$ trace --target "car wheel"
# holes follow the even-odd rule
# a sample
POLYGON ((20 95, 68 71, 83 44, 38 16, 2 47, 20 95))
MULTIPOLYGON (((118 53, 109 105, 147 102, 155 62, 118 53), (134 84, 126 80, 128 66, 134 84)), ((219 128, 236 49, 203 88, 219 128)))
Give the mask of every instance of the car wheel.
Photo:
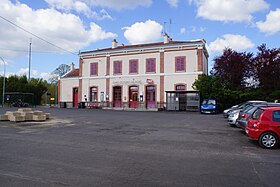
POLYGON ((275 133, 269 132, 265 132, 267 133, 264 133, 260 136, 259 141, 260 146, 264 148, 271 149, 275 148, 277 147, 279 143, 279 139, 278 139, 277 135, 273 134, 275 133))

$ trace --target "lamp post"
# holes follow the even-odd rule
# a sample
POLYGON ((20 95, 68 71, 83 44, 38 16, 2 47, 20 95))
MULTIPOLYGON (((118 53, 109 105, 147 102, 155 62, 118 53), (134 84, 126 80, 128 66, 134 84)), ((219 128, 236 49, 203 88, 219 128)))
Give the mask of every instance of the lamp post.
POLYGON ((0 58, 3 62, 4 68, 3 83, 3 87, 2 91, 3 89, 2 100, 2 107, 4 107, 4 103, 5 93, 5 80, 6 66, 4 59, 1 57, 0 58))

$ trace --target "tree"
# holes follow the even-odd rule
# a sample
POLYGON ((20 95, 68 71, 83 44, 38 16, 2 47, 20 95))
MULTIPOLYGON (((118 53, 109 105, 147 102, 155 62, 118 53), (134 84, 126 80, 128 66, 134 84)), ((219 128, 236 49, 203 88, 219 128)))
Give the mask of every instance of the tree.
POLYGON ((244 52, 242 53, 237 52, 229 48, 228 48, 224 50, 222 55, 218 57, 214 58, 214 66, 211 72, 211 74, 212 74, 221 78, 222 82, 229 88, 239 90, 237 89, 242 89, 246 87, 247 85, 247 81, 253 76, 253 72, 251 69, 251 65, 253 58, 253 54, 244 52))
POLYGON ((222 81, 218 76, 210 75, 211 76, 205 75, 201 75, 199 79, 194 82, 192 86, 195 90, 199 90, 203 98, 216 98, 216 93, 217 95, 220 91, 220 90, 225 88, 225 87, 222 82, 222 81))
POLYGON ((47 81, 46 81, 42 79, 37 79, 33 78, 28 82, 29 92, 34 93, 34 96, 35 104, 38 105, 41 103, 41 99, 43 94, 47 91, 47 83, 48 85, 47 81))
POLYGON ((217 100, 219 108, 219 110, 223 110, 224 109, 242 102, 246 100, 248 100, 248 94, 240 90, 234 90, 230 89, 225 85, 223 80, 218 76, 213 75, 207 76, 209 75, 202 75, 199 79, 194 82, 193 87, 194 89, 199 90, 201 94, 201 98, 212 98, 217 100))
POLYGON ((259 82, 259 86, 264 89, 268 89, 271 90, 276 89, 280 89, 280 48, 267 49, 265 44, 261 44, 263 45, 258 46, 258 52, 254 60, 252 65, 255 72, 255 79, 259 82))
POLYGON ((62 65, 58 65, 60 66, 56 68, 51 74, 51 79, 50 77, 49 82, 53 83, 57 83, 59 77, 63 76, 65 74, 70 71, 70 66, 65 64, 60 64, 62 65))
POLYGON ((26 75, 21 76, 13 75, 7 78, 6 88, 6 92, 28 92, 28 87, 27 89, 28 81, 26 75))

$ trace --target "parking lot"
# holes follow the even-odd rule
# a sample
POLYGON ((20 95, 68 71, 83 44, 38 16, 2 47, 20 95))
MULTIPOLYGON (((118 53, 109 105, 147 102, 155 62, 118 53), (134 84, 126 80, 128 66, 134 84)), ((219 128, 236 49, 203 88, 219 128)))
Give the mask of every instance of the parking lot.
MULTIPOLYGON (((280 149, 268 150, 260 148, 257 143, 249 138, 238 128, 230 127, 221 115, 204 115, 194 112, 141 112, 86 109, 72 109, 40 108, 40 110, 51 113, 51 119, 43 123, 28 122, 20 123, 0 122, 0 186, 280 186, 280 149)), ((1 115, 10 108, 0 109, 1 115)))

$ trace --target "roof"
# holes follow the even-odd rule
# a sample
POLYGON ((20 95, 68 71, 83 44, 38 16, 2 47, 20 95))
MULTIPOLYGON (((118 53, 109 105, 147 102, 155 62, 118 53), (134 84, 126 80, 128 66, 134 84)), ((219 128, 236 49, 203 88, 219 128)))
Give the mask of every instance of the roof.
POLYGON ((267 107, 260 107, 261 109, 266 110, 272 110, 270 111, 280 110, 280 106, 271 106, 267 107))
POLYGON ((71 71, 64 75, 63 78, 76 77, 80 76, 79 75, 79 69, 75 69, 71 71))
POLYGON ((143 44, 129 45, 122 45, 118 46, 115 48, 106 48, 100 49, 89 51, 85 51, 80 53, 80 54, 91 53, 107 51, 111 51, 125 49, 129 49, 145 47, 149 47, 151 46, 156 47, 166 45, 166 46, 171 44, 190 44, 200 42, 206 43, 204 39, 197 39, 199 40, 183 41, 169 41, 169 43, 160 42, 152 43, 143 44))

